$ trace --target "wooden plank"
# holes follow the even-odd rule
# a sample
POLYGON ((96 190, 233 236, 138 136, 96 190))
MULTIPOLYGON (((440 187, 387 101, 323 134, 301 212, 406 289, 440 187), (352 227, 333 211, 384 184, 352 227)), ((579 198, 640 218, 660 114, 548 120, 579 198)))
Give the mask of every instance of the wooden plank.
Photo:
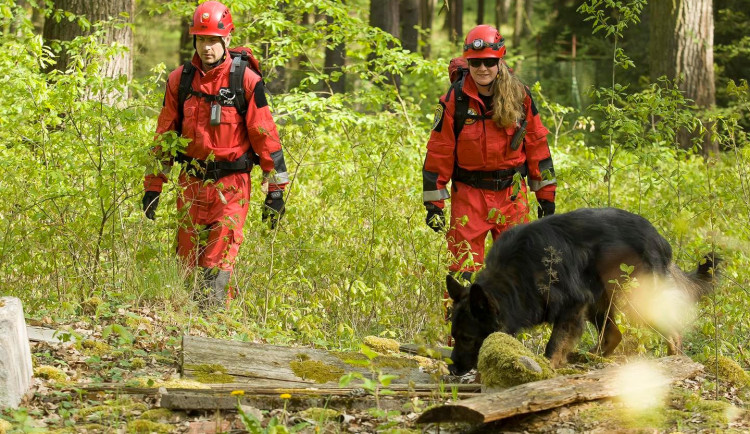
POLYGON ((76 340, 75 336, 71 333, 44 327, 40 327, 27 325, 26 328, 28 336, 28 340, 34 342, 43 342, 53 344, 72 345, 76 340), (66 335, 70 338, 65 342, 61 339, 62 335, 66 335))
MULTIPOLYGON (((563 376, 512 387, 502 391, 432 408, 426 411, 417 419, 417 423, 458 422, 465 422, 476 424, 492 422, 517 415, 531 413, 558 407, 568 404, 617 396, 620 392, 617 385, 618 374, 629 367, 627 366, 614 367, 579 375, 563 376)), ((662 376, 648 384, 641 386, 644 390, 664 386, 693 376, 702 370, 703 366, 683 356, 670 356, 655 361, 662 376)))
MULTIPOLYGON (((242 404, 247 405, 263 410, 285 408, 289 411, 298 411, 313 407, 322 407, 340 410, 367 410, 376 406, 374 398, 370 396, 329 396, 325 397, 305 396, 293 396, 285 401, 278 396, 244 396, 240 397, 242 404)), ((217 410, 232 411, 236 410, 239 398, 235 396, 208 396, 200 394, 184 393, 169 393, 161 396, 159 406, 171 410, 194 411, 213 411, 217 410)), ((403 399, 384 398, 379 399, 380 409, 391 410, 401 410, 404 403, 403 399)))
MULTIPOLYGON (((337 388, 283 388, 251 386, 246 383, 230 383, 228 384, 207 384, 208 389, 166 388, 167 393, 187 393, 207 395, 229 395, 234 391, 241 390, 247 395, 279 395, 285 393, 296 395, 326 396, 335 395, 354 395, 359 388, 355 387, 337 388)), ((124 383, 114 383, 84 384, 80 383, 70 387, 70 390, 80 390, 86 392, 114 392, 126 394, 157 395, 160 389, 155 387, 150 388, 129 386, 124 383)), ((439 384, 416 384, 412 385, 398 384, 393 384, 387 389, 411 396, 432 396, 442 388, 439 384)), ((443 384, 442 389, 447 394, 451 394, 454 387, 459 397, 467 397, 480 394, 480 384, 443 384)))
MULTIPOLYGON (((198 367, 217 364, 222 366, 236 383, 250 383, 255 386, 303 388, 307 387, 326 388, 338 388, 338 379, 323 383, 301 378, 294 374, 290 366, 291 362, 303 358, 322 362, 339 370, 343 373, 358 372, 367 375, 371 374, 366 368, 349 365, 338 357, 324 350, 300 347, 290 347, 206 338, 185 335, 183 339, 182 348, 181 372, 185 378, 196 378, 199 373, 198 367)), ((418 383, 428 383, 433 381, 428 373, 422 372, 416 368, 387 369, 389 374, 399 375, 399 379, 393 380, 395 384, 418 383)))

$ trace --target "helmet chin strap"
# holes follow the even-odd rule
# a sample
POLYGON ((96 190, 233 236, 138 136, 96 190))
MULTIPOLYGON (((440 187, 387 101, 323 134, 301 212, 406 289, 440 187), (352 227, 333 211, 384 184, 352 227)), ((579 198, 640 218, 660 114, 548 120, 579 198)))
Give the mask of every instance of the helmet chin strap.
POLYGON ((494 85, 499 75, 499 70, 498 72, 491 82, 485 85, 483 85, 476 83, 475 84, 480 87, 485 87, 489 88, 494 85))

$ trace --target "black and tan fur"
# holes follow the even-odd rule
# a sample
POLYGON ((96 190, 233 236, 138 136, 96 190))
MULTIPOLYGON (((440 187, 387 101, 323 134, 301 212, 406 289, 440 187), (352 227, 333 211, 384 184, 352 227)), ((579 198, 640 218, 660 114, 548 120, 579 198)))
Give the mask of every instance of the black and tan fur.
MULTIPOLYGON (((600 334, 596 351, 605 355, 611 354, 623 337, 614 322, 614 314, 622 309, 613 295, 630 291, 622 285, 627 281, 638 282, 632 291, 654 291, 657 286, 668 285, 693 304, 711 290, 715 262, 712 255, 707 255, 692 274, 686 274, 673 263, 671 246, 644 217, 619 209, 604 208, 600 209, 583 209, 547 217, 529 224, 516 226, 502 234, 487 255, 484 269, 478 273, 474 283, 466 288, 449 276, 446 285, 454 302, 452 333, 455 343, 452 355, 451 372, 459 375, 475 367, 482 342, 491 333, 497 331, 513 334, 524 328, 543 323, 552 323, 552 333, 544 353, 554 367, 562 366, 580 338, 587 319, 596 326, 600 334), (630 274, 620 268, 622 264, 633 267, 630 274)), ((670 354, 679 351, 681 343, 679 327, 645 321, 667 337, 670 354)))

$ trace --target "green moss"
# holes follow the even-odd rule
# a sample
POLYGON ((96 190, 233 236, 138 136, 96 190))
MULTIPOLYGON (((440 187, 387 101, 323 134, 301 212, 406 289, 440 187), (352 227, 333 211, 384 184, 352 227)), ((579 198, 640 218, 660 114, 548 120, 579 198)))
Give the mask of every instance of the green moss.
POLYGON ((363 343, 372 349, 378 352, 383 353, 398 353, 400 349, 400 345, 399 342, 392 339, 384 338, 373 336, 367 336, 363 338, 363 343))
POLYGON ((152 388, 158 388, 163 387, 167 388, 192 389, 203 390, 210 389, 211 387, 203 383, 194 380, 186 379, 176 379, 162 380, 157 378, 145 377, 137 377, 130 379, 127 383, 128 385, 133 387, 152 388))
MULTIPOLYGON (((73 427, 67 427, 49 431, 50 433, 57 434, 74 434, 80 432, 90 432, 92 433, 107 432, 107 427, 103 425, 99 424, 81 424, 73 427)), ((0 434, 4 433, 0 429, 0 434)))
POLYGON ((232 383, 236 379, 231 375, 227 374, 227 370, 224 366, 217 364, 203 364, 197 365, 187 364, 183 366, 185 370, 193 371, 192 375, 195 376, 196 380, 202 383, 207 384, 232 383))
POLYGON ((729 403, 721 401, 707 400, 702 399, 699 395, 685 391, 680 392, 674 392, 670 395, 673 406, 678 406, 684 409, 692 415, 700 414, 701 418, 705 420, 706 426, 723 426, 729 422, 729 417, 734 407, 729 403))
POLYGON ((59 368, 53 366, 43 365, 35 368, 33 372, 35 377, 39 378, 46 379, 56 382, 63 382, 67 381, 67 377, 65 373, 59 368))
POLYGON ((319 383, 325 383, 331 381, 336 381, 345 373, 342 369, 319 361, 311 360, 300 361, 299 360, 290 362, 290 366, 295 375, 304 379, 309 379, 319 383))
POLYGON ((317 421, 324 421, 336 419, 340 417, 341 413, 335 410, 331 409, 315 407, 311 407, 304 410, 299 413, 300 416, 306 419, 317 421))
POLYGON ((479 352, 478 367, 483 385, 488 388, 505 388, 524 383, 550 378, 554 376, 548 360, 534 354, 521 343, 511 336, 504 333, 496 332, 486 338, 479 352), (528 366, 535 361, 541 372, 537 372, 528 366))
POLYGON ((357 352, 350 351, 348 352, 331 352, 332 355, 338 358, 343 362, 354 366, 359 365, 355 362, 360 362, 369 360, 364 354, 357 352))
POLYGON ((140 417, 140 419, 148 420, 156 422, 162 420, 169 420, 173 416, 173 412, 169 409, 165 408, 154 408, 156 409, 151 409, 144 412, 140 417))
POLYGON ((81 408, 78 412, 76 416, 79 419, 84 419, 101 412, 99 419, 106 419, 118 416, 118 415, 127 414, 138 411, 139 412, 145 411, 149 408, 147 405, 141 402, 134 402, 126 397, 118 399, 106 401, 104 404, 90 407, 81 408))
POLYGON ((145 367, 146 365, 145 361, 141 358, 136 357, 131 360, 131 367, 134 369, 141 369, 145 367))
POLYGON ((99 357, 113 353, 113 348, 109 345, 103 342, 90 339, 86 339, 77 344, 78 349, 82 351, 85 355, 90 356, 97 356, 99 357))
POLYGON ((555 371, 557 375, 579 375, 588 372, 587 370, 583 369, 575 368, 568 366, 567 367, 563 367, 558 369, 555 371))
POLYGON ((394 356, 378 356, 373 360, 373 364, 376 369, 382 369, 386 368, 395 369, 402 369, 419 368, 419 363, 415 360, 410 358, 394 356))
POLYGON ((700 396, 688 391, 680 389, 673 389, 666 400, 667 404, 644 409, 636 409, 630 408, 623 404, 598 405, 583 410, 579 415, 581 421, 585 423, 607 424, 620 427, 634 429, 655 429, 669 431, 677 428, 706 430, 726 427, 734 408, 731 404, 725 402, 702 400, 700 396))
POLYGON ((724 356, 719 356, 718 358, 713 357, 705 362, 706 370, 708 374, 717 374, 717 364, 718 366, 718 374, 719 380, 728 382, 740 387, 750 387, 750 374, 743 370, 741 366, 736 361, 724 356))
MULTIPOLYGON (((371 362, 372 367, 376 369, 407 369, 418 368, 420 365, 420 361, 412 357, 403 357, 395 355, 377 355, 371 362)), ((365 362, 369 359, 364 354, 356 352, 334 352, 332 354, 343 362, 353 366, 362 366, 361 362, 365 362)))
POLYGON ((310 356, 306 354, 302 353, 300 353, 296 355, 296 360, 301 361, 303 361, 310 360, 310 356))
POLYGON ((87 314, 92 315, 96 313, 98 309, 104 302, 99 296, 95 296, 86 300, 81 303, 81 307, 83 311, 83 313, 87 314))
POLYGON ((170 433, 175 427, 171 425, 159 423, 148 420, 139 419, 128 422, 126 430, 127 433, 170 433))

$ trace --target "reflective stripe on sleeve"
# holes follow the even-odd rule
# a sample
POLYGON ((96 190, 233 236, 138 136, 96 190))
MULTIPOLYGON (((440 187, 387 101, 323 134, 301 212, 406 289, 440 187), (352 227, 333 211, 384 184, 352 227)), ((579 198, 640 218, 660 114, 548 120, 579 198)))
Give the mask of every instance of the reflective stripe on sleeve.
POLYGON ((423 191, 423 202, 430 202, 443 200, 451 197, 446 189, 439 189, 441 190, 423 191))
POLYGON ((535 192, 539 190, 543 187, 549 185, 556 184, 556 180, 554 177, 553 179, 547 180, 537 180, 529 179, 528 183, 531 190, 535 192))
POLYGON ((280 173, 276 173, 268 177, 269 183, 274 184, 284 184, 289 182, 289 179, 288 172, 282 172, 280 173))

